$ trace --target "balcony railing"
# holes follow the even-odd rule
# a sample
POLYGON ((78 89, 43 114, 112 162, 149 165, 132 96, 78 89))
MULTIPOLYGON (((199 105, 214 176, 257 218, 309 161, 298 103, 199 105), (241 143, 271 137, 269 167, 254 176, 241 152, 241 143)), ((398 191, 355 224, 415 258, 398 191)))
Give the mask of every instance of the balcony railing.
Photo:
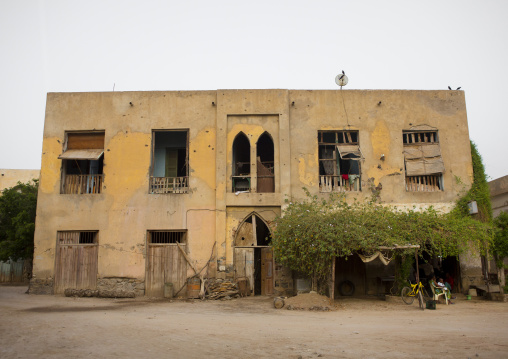
POLYGON ((65 175, 63 187, 62 192, 64 194, 96 194, 101 193, 102 184, 103 178, 103 174, 91 174, 87 175, 65 175))
POLYGON ((150 193, 155 194, 182 193, 188 193, 188 176, 184 177, 150 177, 150 193))
POLYGON ((406 176, 406 191, 417 192, 425 192, 442 191, 442 187, 441 180, 442 175, 441 174, 437 175, 433 175, 411 176, 406 176))
POLYGON ((361 189, 360 177, 355 175, 351 175, 346 177, 339 175, 319 175, 320 181, 320 192, 343 192, 360 191, 361 189))

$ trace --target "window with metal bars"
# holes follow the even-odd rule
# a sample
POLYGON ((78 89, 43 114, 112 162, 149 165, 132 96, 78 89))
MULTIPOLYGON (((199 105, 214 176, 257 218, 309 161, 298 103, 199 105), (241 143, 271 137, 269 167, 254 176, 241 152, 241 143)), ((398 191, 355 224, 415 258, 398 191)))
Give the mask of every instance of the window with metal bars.
POLYGON ((152 244, 177 244, 175 243, 185 244, 186 236, 187 231, 149 231, 148 235, 149 243, 152 244))
POLYGON ((64 244, 68 245, 87 244, 97 244, 98 231, 58 231, 58 243, 62 245, 64 244))
POLYGON ((436 131, 403 131, 403 143, 405 144, 424 143, 437 143, 439 142, 438 137, 438 132, 436 131))
POLYGON ((414 130, 403 131, 404 161, 405 165, 406 185, 406 191, 415 192, 424 192, 443 191, 443 174, 445 170, 440 148, 438 130, 414 130))
POLYGON ((92 244, 96 243, 96 238, 97 232, 79 232, 79 244, 92 244))

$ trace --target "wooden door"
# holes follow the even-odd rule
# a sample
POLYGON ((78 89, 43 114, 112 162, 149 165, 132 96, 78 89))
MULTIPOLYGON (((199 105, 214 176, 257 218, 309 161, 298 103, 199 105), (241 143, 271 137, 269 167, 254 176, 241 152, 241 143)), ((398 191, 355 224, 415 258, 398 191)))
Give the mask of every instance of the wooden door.
POLYGON ((273 253, 272 248, 268 247, 269 248, 261 248, 261 295, 273 295, 273 290, 274 286, 273 279, 273 253))
POLYGON ((274 180, 273 165, 271 169, 264 165, 258 158, 257 163, 257 193, 273 193, 275 189, 275 184, 274 180))
MULTIPOLYGON (((173 244, 149 244, 147 252, 147 267, 145 289, 145 295, 152 297, 164 297, 164 283, 172 283, 174 292, 175 293, 186 284, 187 267, 187 263, 183 255, 177 245, 173 244)), ((181 296, 186 294, 186 288, 185 288, 177 294, 181 296)), ((180 244, 181 248, 185 248, 185 244, 180 244)))
POLYGON ((55 294, 63 294, 66 288, 79 289, 96 289, 97 281, 98 255, 98 248, 97 243, 80 243, 80 232, 59 232, 58 244, 57 245, 55 263, 55 277, 54 290, 55 294))
POLYGON ((249 279, 249 291, 252 293, 254 286, 254 248, 235 248, 234 265, 237 278, 241 277, 245 277, 249 279))
POLYGON ((165 177, 177 177, 178 167, 178 150, 174 149, 171 149, 167 148, 166 150, 165 167, 165 177))

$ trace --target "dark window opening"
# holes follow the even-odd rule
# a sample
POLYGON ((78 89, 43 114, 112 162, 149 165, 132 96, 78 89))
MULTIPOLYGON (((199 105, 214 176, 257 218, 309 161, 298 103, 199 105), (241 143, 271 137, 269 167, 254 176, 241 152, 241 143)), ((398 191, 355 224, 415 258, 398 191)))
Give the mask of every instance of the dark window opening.
POLYGON ((186 231, 149 231, 149 243, 154 244, 174 244, 178 243, 183 244, 185 243, 186 235, 186 231))
POLYGON ((424 143, 438 143, 438 135, 437 131, 425 131, 427 132, 419 131, 404 131, 403 134, 403 143, 405 144, 424 143))
POLYGON ((321 144, 352 144, 350 145, 358 144, 358 131, 318 131, 318 142, 321 144))
POLYGON ((66 149, 63 154, 58 157, 62 160, 62 174, 61 193, 66 194, 94 194, 101 193, 103 178, 104 148, 104 132, 81 132, 75 133, 71 132, 66 134, 66 149))
POLYGON ((153 131, 152 156, 152 161, 150 183, 150 193, 160 194, 169 193, 188 193, 188 130, 183 130, 179 131, 168 130, 166 131, 153 131))
POLYGON ((319 166, 320 192, 345 191, 361 191, 361 174, 360 161, 363 157, 358 142, 358 131, 318 131, 318 146, 319 166))
POLYGON ((250 144, 248 139, 244 133, 240 132, 236 137, 233 143, 233 155, 232 188, 233 192, 245 191, 249 191, 251 187, 250 180, 251 182, 250 169, 250 162, 251 158, 250 153, 250 144))
POLYGON ((79 244, 91 244, 96 243, 96 238, 97 232, 79 232, 79 244))
POLYGON ((66 245, 87 244, 97 244, 98 231, 58 231, 58 243, 61 245, 66 245))
POLYGON ((78 175, 103 174, 103 155, 97 160, 79 160, 75 159, 69 160, 63 160, 64 169, 67 175, 78 175))
POLYGON ((275 190, 274 163, 274 145, 271 136, 265 131, 260 137, 257 143, 257 192, 262 193, 273 193, 275 190))

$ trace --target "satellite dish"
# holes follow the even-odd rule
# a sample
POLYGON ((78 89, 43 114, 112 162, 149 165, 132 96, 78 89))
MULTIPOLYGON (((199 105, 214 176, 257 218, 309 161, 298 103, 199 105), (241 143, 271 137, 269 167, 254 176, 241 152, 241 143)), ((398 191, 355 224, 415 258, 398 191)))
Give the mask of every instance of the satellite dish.
POLYGON ((348 81, 348 77, 344 74, 340 74, 335 77, 335 83, 339 86, 341 87, 347 85, 348 81))

